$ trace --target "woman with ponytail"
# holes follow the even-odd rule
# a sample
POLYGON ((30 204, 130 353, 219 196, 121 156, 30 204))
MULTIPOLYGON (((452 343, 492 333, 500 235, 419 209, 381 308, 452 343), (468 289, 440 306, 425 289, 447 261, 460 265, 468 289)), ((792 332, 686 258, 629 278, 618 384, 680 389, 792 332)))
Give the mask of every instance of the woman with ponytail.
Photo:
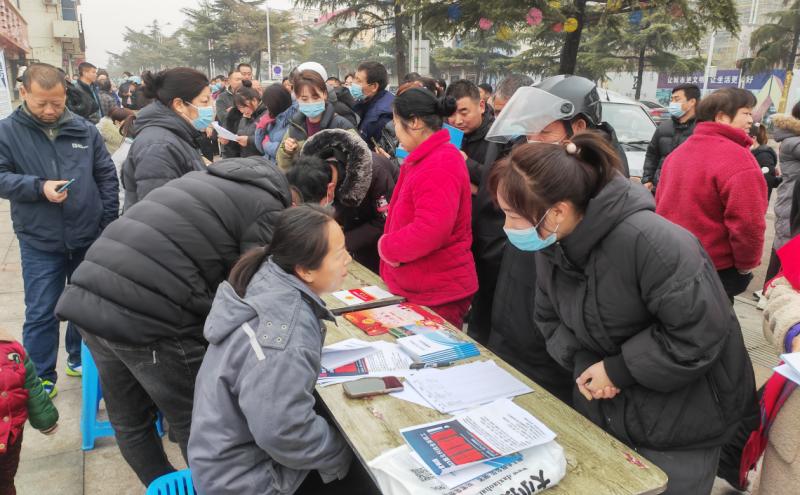
POLYGON ((319 371, 325 328, 323 320, 335 321, 319 296, 338 289, 344 280, 351 258, 346 250, 344 233, 329 210, 319 206, 303 205, 282 212, 276 220, 271 245, 248 252, 234 266, 228 280, 219 287, 203 333, 210 344, 197 377, 188 454, 194 482, 199 493, 251 493, 274 494, 314 493, 357 493, 361 491, 336 491, 319 485, 345 478, 352 459, 352 452, 336 428, 315 412, 314 390, 319 371))
POLYGON ((738 323, 711 260, 693 235, 655 214, 652 194, 623 178, 618 156, 603 137, 591 130, 574 136, 564 144, 535 143, 519 146, 492 170, 488 184, 506 216, 505 229, 511 244, 524 251, 536 251, 536 290, 534 319, 552 357, 574 377, 573 406, 591 420, 669 474, 668 494, 710 494, 714 481, 721 447, 735 431, 744 412, 755 398, 753 371, 738 323))
POLYGON ((207 77, 195 69, 179 67, 154 73, 147 71, 143 75, 145 97, 155 100, 139 112, 136 122, 137 137, 123 166, 121 179, 125 192, 124 212, 153 190, 189 172, 206 169, 200 150, 201 133, 210 126, 214 116, 214 110, 207 77))
POLYGON ((477 289, 477 278, 471 250, 471 196, 469 176, 464 159, 459 150, 449 142, 449 132, 441 128, 445 119, 455 111, 457 102, 452 98, 439 99, 427 89, 411 88, 395 98, 393 120, 396 134, 404 149, 409 152, 402 166, 393 194, 383 235, 379 240, 380 274, 392 292, 404 296, 411 302, 428 306, 457 327, 461 328, 464 316, 477 289))

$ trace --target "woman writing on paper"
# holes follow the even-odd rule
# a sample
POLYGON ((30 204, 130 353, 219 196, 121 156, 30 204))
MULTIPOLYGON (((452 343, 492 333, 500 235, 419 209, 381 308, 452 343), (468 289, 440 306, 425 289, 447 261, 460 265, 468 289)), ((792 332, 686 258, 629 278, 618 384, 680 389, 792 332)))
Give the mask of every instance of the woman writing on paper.
POLYGON ((345 235, 329 211, 319 206, 303 205, 283 211, 275 225, 271 244, 248 253, 236 263, 228 280, 219 286, 204 332, 209 346, 196 381, 192 428, 189 444, 189 464, 198 492, 206 494, 261 494, 330 493, 321 484, 344 478, 350 466, 352 452, 337 430, 315 412, 314 388, 320 371, 321 348, 326 334, 323 320, 334 320, 320 296, 341 287, 351 259, 345 248, 345 235))
POLYGON ((537 291, 533 318, 546 339, 548 351, 559 364, 571 371, 576 382, 573 407, 657 465, 669 475, 668 494, 709 494, 714 481, 721 447, 737 427, 745 409, 755 400, 753 371, 736 318, 710 259, 692 234, 654 214, 653 198, 647 191, 623 178, 618 156, 600 135, 590 132, 577 134, 564 144, 535 143, 518 146, 508 158, 496 164, 489 185, 506 217, 505 230, 511 243, 521 250, 536 251, 537 291))
POLYGON ((444 118, 455 112, 457 102, 452 98, 438 99, 427 89, 412 87, 394 99, 394 123, 397 136, 404 149, 409 152, 402 166, 389 208, 384 233, 378 243, 378 252, 381 259, 380 274, 392 293, 404 296, 410 302, 428 306, 459 329, 477 286, 477 276, 471 249, 472 240, 471 219, 471 192, 468 172, 461 152, 449 142, 449 132, 442 128, 444 118))

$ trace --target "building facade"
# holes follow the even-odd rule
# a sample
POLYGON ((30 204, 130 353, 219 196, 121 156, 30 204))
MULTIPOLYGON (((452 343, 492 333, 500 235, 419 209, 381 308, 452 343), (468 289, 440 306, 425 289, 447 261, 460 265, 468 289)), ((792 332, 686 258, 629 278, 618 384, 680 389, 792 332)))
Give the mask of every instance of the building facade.
POLYGON ((85 45, 82 27, 78 10, 80 0, 9 0, 17 3, 19 10, 27 22, 28 36, 30 47, 29 61, 46 63, 62 68, 70 75, 77 72, 77 65, 85 60, 85 45))

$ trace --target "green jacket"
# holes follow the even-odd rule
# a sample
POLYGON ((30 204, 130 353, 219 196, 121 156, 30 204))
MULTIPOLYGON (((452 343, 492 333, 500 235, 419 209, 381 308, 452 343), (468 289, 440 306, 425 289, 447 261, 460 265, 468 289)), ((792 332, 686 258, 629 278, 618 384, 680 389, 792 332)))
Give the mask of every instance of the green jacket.
POLYGON ((28 418, 32 426, 38 430, 47 430, 53 427, 57 423, 59 416, 58 411, 45 391, 32 363, 26 354, 24 361, 26 375, 24 388, 29 391, 29 397, 27 402, 28 418))

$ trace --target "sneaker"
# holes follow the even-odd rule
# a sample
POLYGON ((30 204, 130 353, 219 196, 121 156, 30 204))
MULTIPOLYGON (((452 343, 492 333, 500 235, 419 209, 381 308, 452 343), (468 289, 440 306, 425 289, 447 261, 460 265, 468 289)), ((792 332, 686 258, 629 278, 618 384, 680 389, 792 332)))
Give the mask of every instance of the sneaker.
POLYGON ((58 391, 54 383, 49 380, 42 380, 42 384, 44 389, 48 396, 52 399, 58 394, 58 391))
POLYGON ((66 370, 66 375, 73 377, 82 377, 82 365, 80 364, 75 365, 67 361, 66 370))

